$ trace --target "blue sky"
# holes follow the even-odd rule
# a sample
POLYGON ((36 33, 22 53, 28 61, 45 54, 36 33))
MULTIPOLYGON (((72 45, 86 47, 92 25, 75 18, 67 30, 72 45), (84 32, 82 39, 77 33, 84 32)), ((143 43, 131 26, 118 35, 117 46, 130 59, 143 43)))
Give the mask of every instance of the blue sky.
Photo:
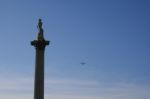
POLYGON ((33 99, 33 90, 35 55, 35 49, 30 45, 30 41, 35 40, 38 32, 36 25, 37 25, 38 18, 42 18, 45 38, 51 41, 51 45, 46 48, 45 57, 45 99, 88 99, 149 99, 150 97, 150 48, 150 5, 150 0, 12 0, 0 0, 0 13, 1 11, 0 20, 0 43, 1 47, 0 52, 0 99, 33 99), (81 65, 80 62, 86 62, 86 65, 81 65))

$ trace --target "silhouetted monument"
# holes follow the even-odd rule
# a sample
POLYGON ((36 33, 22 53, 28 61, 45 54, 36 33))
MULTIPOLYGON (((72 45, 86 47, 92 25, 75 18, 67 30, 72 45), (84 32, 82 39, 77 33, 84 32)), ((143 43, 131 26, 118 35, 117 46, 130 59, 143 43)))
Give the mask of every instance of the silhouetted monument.
POLYGON ((40 18, 37 26, 38 28, 39 33, 38 31, 38 35, 37 38, 38 39, 31 41, 31 45, 35 47, 36 51, 35 67, 35 74, 34 89, 34 99, 44 99, 44 53, 46 45, 49 45, 49 41, 46 41, 44 38, 44 32, 42 26, 42 21, 40 18))

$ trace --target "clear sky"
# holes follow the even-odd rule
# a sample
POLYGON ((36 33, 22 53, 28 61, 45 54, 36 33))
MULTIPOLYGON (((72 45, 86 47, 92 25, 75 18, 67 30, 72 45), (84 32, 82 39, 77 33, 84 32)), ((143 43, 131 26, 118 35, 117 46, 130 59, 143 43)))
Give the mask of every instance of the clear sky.
POLYGON ((150 99, 150 0, 0 0, 0 53, 0 99, 33 99, 33 87, 34 75, 35 55, 35 51, 34 47, 30 45, 30 41, 36 39, 37 33, 38 31, 36 26, 39 18, 43 18, 43 25, 45 38, 51 41, 50 46, 46 47, 45 56, 45 99, 150 99), (81 65, 80 62, 85 62, 85 65, 81 65))

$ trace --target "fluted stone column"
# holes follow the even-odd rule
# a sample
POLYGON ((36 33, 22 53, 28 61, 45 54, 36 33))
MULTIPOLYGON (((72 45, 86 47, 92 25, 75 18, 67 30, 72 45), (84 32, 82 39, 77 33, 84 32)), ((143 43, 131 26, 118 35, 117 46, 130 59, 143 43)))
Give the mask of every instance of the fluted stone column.
POLYGON ((48 44, 49 46, 49 41, 47 41, 44 39, 42 25, 41 19, 39 19, 38 27, 39 31, 38 35, 37 40, 35 40, 31 41, 31 45, 35 47, 36 51, 35 62, 35 73, 34 88, 34 99, 44 99, 44 54, 45 48, 48 44))

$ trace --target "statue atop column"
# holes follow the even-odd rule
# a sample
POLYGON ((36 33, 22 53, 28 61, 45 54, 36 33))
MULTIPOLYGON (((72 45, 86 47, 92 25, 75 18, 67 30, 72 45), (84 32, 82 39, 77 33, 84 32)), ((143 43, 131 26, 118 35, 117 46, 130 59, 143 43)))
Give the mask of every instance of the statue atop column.
POLYGON ((35 72, 34 87, 34 99, 44 99, 44 60, 45 62, 44 57, 45 48, 48 44, 49 46, 49 41, 45 40, 43 34, 44 34, 43 32, 42 25, 42 21, 43 20, 39 19, 37 27, 38 29, 38 36, 36 40, 31 41, 31 45, 35 47, 36 52, 35 59, 35 72))
POLYGON ((44 34, 43 36, 44 32, 42 26, 43 22, 42 24, 42 19, 39 19, 37 27, 38 29, 38 35, 37 39, 40 40, 44 40, 44 34))

